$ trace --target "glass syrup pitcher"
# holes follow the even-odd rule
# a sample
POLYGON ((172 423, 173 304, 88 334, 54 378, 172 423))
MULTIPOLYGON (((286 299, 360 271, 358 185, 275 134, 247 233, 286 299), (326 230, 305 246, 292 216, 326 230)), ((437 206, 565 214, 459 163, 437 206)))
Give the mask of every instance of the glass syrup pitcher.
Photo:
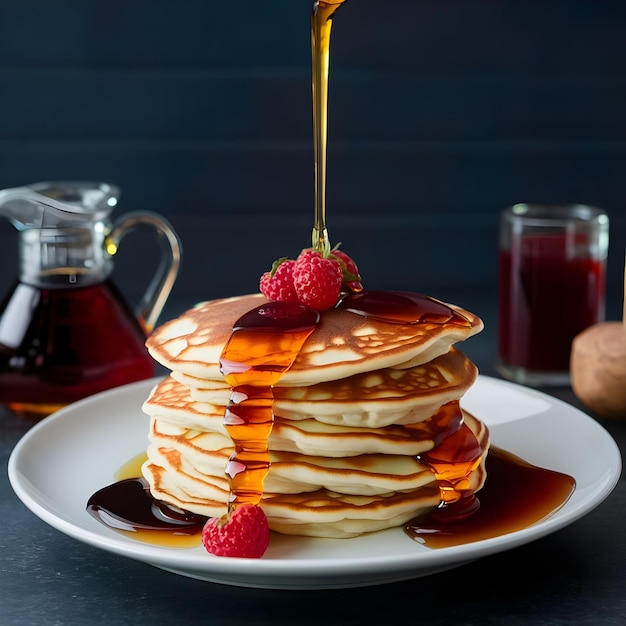
POLYGON ((0 191, 0 211, 19 231, 20 275, 0 304, 0 402, 19 415, 36 419, 41 418, 76 400, 112 387, 152 377, 155 373, 155 366, 144 345, 147 334, 152 330, 177 277, 181 256, 180 241, 170 225, 154 213, 128 213, 112 223, 110 216, 119 199, 119 190, 112 185, 88 182, 46 182, 0 191), (113 257, 122 238, 136 228, 148 228, 156 232, 161 246, 160 263, 137 309, 133 311, 112 281, 113 257))

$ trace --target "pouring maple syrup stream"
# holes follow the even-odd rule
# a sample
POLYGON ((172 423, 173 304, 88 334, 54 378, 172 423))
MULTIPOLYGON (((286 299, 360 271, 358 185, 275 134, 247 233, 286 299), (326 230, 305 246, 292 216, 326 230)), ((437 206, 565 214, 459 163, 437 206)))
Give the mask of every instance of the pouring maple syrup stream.
POLYGON ((315 204, 314 225, 312 236, 312 247, 323 255, 328 254, 331 248, 326 225, 326 183, 327 161, 328 101, 328 89, 331 27, 334 14, 347 0, 323 1, 319 0, 314 3, 311 18, 312 79, 313 113, 314 158, 314 174, 315 178, 314 199, 315 204))

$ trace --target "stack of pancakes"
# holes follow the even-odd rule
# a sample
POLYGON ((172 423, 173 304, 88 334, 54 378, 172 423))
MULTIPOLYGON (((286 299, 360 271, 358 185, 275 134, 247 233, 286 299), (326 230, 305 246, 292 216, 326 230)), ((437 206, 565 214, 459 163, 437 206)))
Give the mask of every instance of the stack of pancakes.
MULTIPOLYGON (((451 323, 397 324, 338 309, 323 312, 320 322, 304 344, 295 361, 274 388, 274 424, 269 440, 271 463, 261 503, 272 529, 287 534, 345 538, 400 525, 440 505, 440 488, 433 472, 419 457, 436 446, 435 437, 413 425, 425 422, 443 406, 459 400, 477 377, 476 367, 452 345, 481 331, 482 320, 458 307, 451 307, 471 322, 465 326, 451 323)), ((158 328, 147 341, 148 351, 172 373, 153 389, 143 408, 151 418, 148 458, 142 469, 154 497, 180 508, 210 517, 220 517, 226 512, 230 486, 224 469, 234 449, 222 420, 232 391, 220 373, 219 358, 238 318, 267 301, 261 294, 211 301, 200 305, 158 328)), ((485 481, 484 461, 488 450, 488 430, 479 420, 464 412, 465 424, 473 431, 483 451, 481 461, 469 476, 470 488, 477 492, 485 481)))

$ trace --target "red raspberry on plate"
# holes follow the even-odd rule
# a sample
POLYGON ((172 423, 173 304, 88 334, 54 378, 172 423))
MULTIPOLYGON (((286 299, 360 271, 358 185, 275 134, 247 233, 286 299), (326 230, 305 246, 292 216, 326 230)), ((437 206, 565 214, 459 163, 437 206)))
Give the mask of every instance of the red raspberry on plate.
POLYGON ((339 300, 343 278, 343 272, 339 261, 331 258, 325 258, 318 252, 312 249, 304 249, 296 260, 293 270, 293 278, 295 290, 300 302, 306 306, 318 311, 324 311, 334 306, 339 300))
POLYGON ((343 282, 346 287, 353 292, 357 292, 362 291, 363 288, 358 268, 354 260, 347 254, 344 251, 334 248, 331 253, 330 258, 336 258, 342 266, 343 274, 343 282))
POLYGON ((270 533, 267 519, 261 507, 251 504, 242 504, 234 509, 229 515, 225 515, 220 518, 212 518, 207 521, 202 532, 202 543, 208 552, 216 556, 247 558, 260 558, 265 552, 269 543, 270 533))
POLYGON ((299 300, 294 287, 293 278, 293 272, 295 261, 285 258, 275 261, 271 271, 266 272, 261 276, 259 286, 260 290, 268 299, 273 301, 292 302, 297 303, 299 300))

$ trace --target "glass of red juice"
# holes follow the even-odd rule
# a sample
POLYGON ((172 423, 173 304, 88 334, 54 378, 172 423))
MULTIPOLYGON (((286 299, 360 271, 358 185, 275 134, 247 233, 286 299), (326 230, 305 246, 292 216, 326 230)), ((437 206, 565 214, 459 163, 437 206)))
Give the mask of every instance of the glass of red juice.
POLYGON ((587 327, 605 319, 605 280, 609 233, 609 218, 603 210, 585 205, 560 205, 516 204, 501 212, 499 236, 498 353, 496 369, 504 378, 533 387, 569 385, 569 364, 572 340, 587 327))

